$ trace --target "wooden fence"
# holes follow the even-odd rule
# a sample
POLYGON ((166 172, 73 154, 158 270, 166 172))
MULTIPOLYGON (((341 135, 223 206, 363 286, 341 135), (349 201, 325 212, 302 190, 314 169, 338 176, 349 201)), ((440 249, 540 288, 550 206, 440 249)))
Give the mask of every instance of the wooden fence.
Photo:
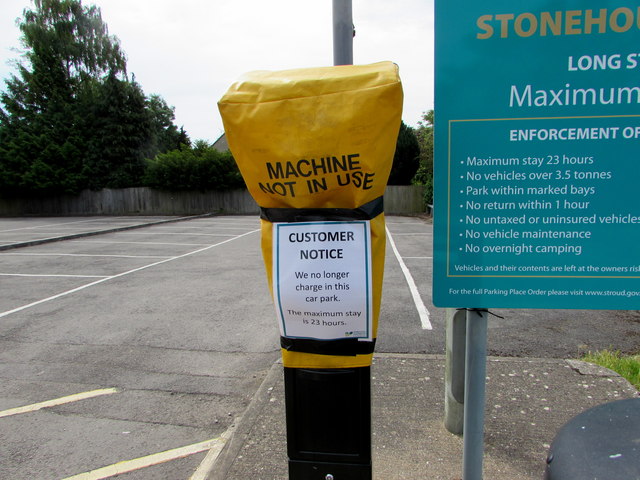
MULTIPOLYGON (((259 214, 259 208, 247 191, 243 189, 226 191, 192 192, 169 192, 140 187, 123 189, 105 189, 98 191, 86 190, 77 195, 66 195, 51 197, 20 199, 0 199, 0 216, 69 216, 92 215, 193 215, 209 213, 230 214, 259 214)), ((386 214, 414 214, 426 212, 426 207, 423 198, 424 186, 388 186, 384 198, 386 214)))

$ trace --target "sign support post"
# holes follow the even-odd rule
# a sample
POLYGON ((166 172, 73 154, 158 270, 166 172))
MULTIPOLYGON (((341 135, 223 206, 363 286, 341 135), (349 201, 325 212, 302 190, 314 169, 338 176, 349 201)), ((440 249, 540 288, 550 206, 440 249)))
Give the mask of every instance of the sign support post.
POLYGON ((446 334, 445 388, 444 426, 449 432, 458 435, 463 435, 464 407, 466 339, 466 310, 449 308, 445 312, 446 334))
POLYGON ((466 315, 466 349, 465 372, 464 413, 463 440, 463 480, 482 480, 483 476, 484 428, 485 391, 486 383, 486 360, 487 324, 488 310, 468 309, 466 315))
POLYGON ((353 38, 354 34, 352 16, 352 0, 333 0, 332 6, 333 10, 333 57, 335 66, 342 65, 349 65, 353 64, 353 38))

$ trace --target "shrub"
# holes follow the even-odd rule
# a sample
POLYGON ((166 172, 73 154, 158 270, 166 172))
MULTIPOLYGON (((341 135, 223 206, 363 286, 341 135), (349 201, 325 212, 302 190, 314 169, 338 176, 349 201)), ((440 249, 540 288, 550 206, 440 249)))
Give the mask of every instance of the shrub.
POLYGON ((183 190, 221 190, 237 188, 241 188, 244 184, 242 177, 230 152, 220 152, 204 142, 198 140, 192 148, 185 148, 157 155, 154 159, 148 161, 144 181, 145 185, 155 188, 174 191, 183 190))

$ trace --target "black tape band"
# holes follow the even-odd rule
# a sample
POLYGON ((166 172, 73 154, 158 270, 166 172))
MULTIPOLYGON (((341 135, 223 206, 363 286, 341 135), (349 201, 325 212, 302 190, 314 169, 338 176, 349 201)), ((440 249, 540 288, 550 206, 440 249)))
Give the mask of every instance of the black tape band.
POLYGON ((361 341, 352 338, 332 340, 325 340, 303 339, 284 337, 280 336, 281 347, 286 350, 313 354, 343 356, 352 356, 370 354, 374 352, 375 340, 371 341, 361 341))
POLYGON ((273 223, 280 222, 332 221, 366 220, 370 220, 376 217, 383 212, 383 197, 381 196, 355 209, 333 208, 304 208, 300 209, 292 208, 261 208, 261 213, 260 217, 273 223))

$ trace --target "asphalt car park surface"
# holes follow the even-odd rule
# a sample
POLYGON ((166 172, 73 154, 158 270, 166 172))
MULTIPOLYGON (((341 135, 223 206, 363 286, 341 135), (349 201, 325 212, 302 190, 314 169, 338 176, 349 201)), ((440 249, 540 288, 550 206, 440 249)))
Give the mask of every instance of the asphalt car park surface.
POLYGON ((68 239, 134 229, 143 226, 179 221, 181 217, 133 217, 129 216, 117 217, 109 217, 99 216, 97 217, 76 217, 72 218, 60 217, 36 217, 12 219, 8 218, 2 219, 2 229, 0 233, 0 250, 36 245, 60 239, 68 239))
MULTIPOLYGON (((85 474, 84 478, 103 478, 104 468, 138 458, 127 478, 190 478, 218 438, 231 428, 262 380, 262 376, 279 356, 270 302, 258 249, 258 219, 249 217, 223 218, 210 217, 2 251, 0 259, 0 346, 0 434, 0 479, 63 479, 85 474), (88 392, 90 398, 62 401, 59 405, 36 409, 43 402, 88 392), (16 407, 35 406, 36 410, 16 413, 16 407)), ((46 235, 54 236, 69 230, 48 225, 46 235)), ((14 220, 10 220, 12 235, 19 231, 14 220)))
MULTIPOLYGON (((260 251, 259 219, 252 216, 209 216, 189 219, 122 217, 0 219, 0 245, 105 231, 110 232, 0 251, 0 478, 19 480, 100 478, 153 479, 205 479, 208 465, 237 423, 269 369, 280 358, 278 333, 260 251)), ((426 218, 387 217, 388 238, 382 307, 376 351, 396 353, 444 353, 444 311, 431 304, 432 226, 426 218)), ((499 311, 489 322, 489 353, 510 356, 573 358, 583 350, 615 347, 627 352, 637 348, 640 331, 639 312, 555 311, 499 311)))

